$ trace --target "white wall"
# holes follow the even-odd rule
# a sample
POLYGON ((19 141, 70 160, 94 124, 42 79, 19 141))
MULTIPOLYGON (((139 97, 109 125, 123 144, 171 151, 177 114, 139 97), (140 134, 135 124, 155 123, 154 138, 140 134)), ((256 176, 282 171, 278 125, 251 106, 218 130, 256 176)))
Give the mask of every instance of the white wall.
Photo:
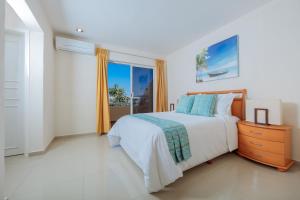
POLYGON ((15 12, 7 2, 5 5, 5 29, 16 31, 23 32, 28 30, 28 29, 24 23, 22 21, 17 15, 15 12))
POLYGON ((29 58, 30 62, 29 83, 29 96, 28 109, 29 113, 26 113, 29 118, 28 123, 29 123, 28 132, 28 145, 27 149, 28 153, 40 151, 43 151, 44 147, 43 140, 44 136, 43 131, 43 73, 44 69, 43 64, 43 57, 44 47, 43 42, 44 38, 44 34, 40 32, 30 32, 30 50, 29 58))
POLYGON ((134 49, 113 45, 107 44, 101 44, 101 47, 104 48, 109 49, 110 53, 109 54, 109 59, 113 61, 118 61, 131 63, 135 64, 142 64, 146 66, 154 66, 155 64, 154 60, 150 58, 160 58, 159 55, 134 49), (125 52, 125 54, 122 53, 125 52), (134 56, 137 55, 139 56, 134 56))
POLYGON ((96 100, 96 56, 77 54, 71 52, 57 51, 56 54, 56 81, 55 94, 56 98, 55 109, 55 131, 57 136, 76 134, 91 133, 95 132, 96 124, 96 114, 95 110, 96 100))
MULTIPOLYGON (((55 75, 56 79, 55 94, 55 132, 57 136, 80 134, 91 133, 95 133, 96 129, 96 81, 97 77, 96 70, 96 56, 85 55, 61 51, 56 51, 56 64, 55 75)), ((110 60, 125 62, 142 64, 148 66, 154 66, 154 60, 122 54, 114 52, 110 52, 110 60)), ((156 57, 156 55, 136 50, 128 49, 105 44, 101 46, 105 48, 128 53, 152 57, 156 57)))
POLYGON ((55 71, 54 62, 54 54, 53 35, 53 31, 47 18, 40 4, 40 0, 26 0, 31 10, 42 30, 44 34, 44 43, 43 78, 43 118, 42 116, 43 124, 43 149, 45 149, 54 138, 54 79, 54 75, 55 71))
POLYGON ((5 2, 4 0, 0 0, 0 199, 4 198, 4 171, 4 118, 3 114, 4 108, 3 102, 4 98, 3 94, 4 82, 4 33, 4 29, 5 23, 4 25, 5 9, 5 2))
POLYGON ((300 52, 299 48, 300 40, 300 0, 276 0, 250 13, 204 37, 183 48, 178 50, 167 57, 168 68, 169 102, 175 102, 178 97, 188 91, 203 91, 248 88, 249 98, 279 98, 283 100, 284 104, 284 122, 293 126, 293 158, 300 161, 300 96, 299 89, 300 81, 299 77, 300 71, 300 52), (240 77, 238 78, 208 82, 196 84, 195 74, 196 72, 195 55, 201 49, 236 34, 239 34, 239 45, 240 77))

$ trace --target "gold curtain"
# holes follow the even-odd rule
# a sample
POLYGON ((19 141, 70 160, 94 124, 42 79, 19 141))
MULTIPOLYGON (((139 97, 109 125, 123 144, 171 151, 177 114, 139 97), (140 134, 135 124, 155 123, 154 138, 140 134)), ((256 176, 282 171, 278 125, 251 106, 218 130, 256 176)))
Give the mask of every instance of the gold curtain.
POLYGON ((155 62, 156 70, 157 88, 156 106, 156 110, 157 112, 161 112, 168 111, 167 94, 166 80, 165 67, 165 62, 166 61, 157 59, 155 62))
POLYGON ((97 61, 97 95, 96 99, 97 103, 96 111, 97 121, 97 125, 96 130, 98 134, 104 134, 108 132, 111 126, 110 121, 109 103, 108 90, 108 78, 107 74, 108 56, 108 50, 99 48, 98 47, 96 51, 97 61))

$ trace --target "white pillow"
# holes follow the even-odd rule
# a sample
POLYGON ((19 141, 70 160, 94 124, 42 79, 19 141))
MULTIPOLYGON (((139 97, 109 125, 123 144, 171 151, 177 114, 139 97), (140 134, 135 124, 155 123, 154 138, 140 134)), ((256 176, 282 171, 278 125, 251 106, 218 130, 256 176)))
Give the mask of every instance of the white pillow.
POLYGON ((215 114, 223 115, 227 115, 231 116, 232 115, 231 110, 231 106, 235 97, 236 97, 236 94, 230 93, 226 94, 218 94, 216 107, 215 112, 215 114))

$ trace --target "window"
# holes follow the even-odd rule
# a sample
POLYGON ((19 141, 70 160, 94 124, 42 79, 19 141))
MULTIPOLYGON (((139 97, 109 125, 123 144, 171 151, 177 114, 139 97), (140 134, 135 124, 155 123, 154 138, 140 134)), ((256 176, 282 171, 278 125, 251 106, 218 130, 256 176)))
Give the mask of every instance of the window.
POLYGON ((128 114, 153 112, 153 74, 153 69, 149 67, 133 66, 133 65, 118 63, 110 62, 108 65, 108 79, 109 95, 110 109, 111 121, 114 122, 121 117, 128 114))

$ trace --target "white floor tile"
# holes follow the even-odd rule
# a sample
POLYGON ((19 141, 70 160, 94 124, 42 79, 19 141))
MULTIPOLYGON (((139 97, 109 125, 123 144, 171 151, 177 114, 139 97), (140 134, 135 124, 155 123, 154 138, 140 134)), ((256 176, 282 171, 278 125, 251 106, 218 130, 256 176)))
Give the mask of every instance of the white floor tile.
POLYGON ((184 177, 179 179, 162 191, 152 194, 148 194, 145 188, 142 171, 133 162, 120 147, 114 148, 110 147, 106 136, 88 135, 79 137, 61 138, 54 141, 48 152, 42 155, 30 157, 21 156, 11 157, 6 159, 6 168, 7 172, 6 177, 5 192, 11 200, 117 200, 129 199, 130 200, 156 200, 160 199, 167 200, 179 199, 190 200, 202 199, 233 200, 278 200, 286 199, 289 200, 300 200, 300 166, 296 165, 287 172, 282 173, 273 168, 258 164, 240 157, 235 154, 228 154, 215 159, 211 165, 205 164, 194 168, 184 173, 184 177))

